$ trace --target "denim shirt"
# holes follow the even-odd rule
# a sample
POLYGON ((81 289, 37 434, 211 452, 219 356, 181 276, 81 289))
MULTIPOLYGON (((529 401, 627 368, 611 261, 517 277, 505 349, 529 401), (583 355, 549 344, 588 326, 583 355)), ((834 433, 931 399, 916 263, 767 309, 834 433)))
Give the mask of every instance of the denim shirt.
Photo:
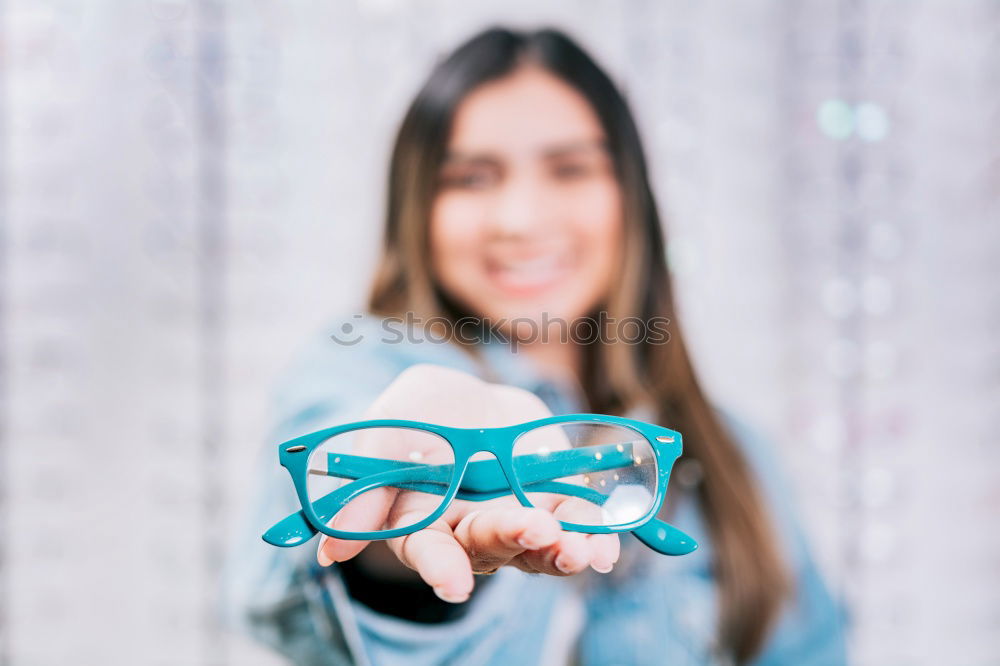
MULTIPOLYGON (((651 665, 730 664, 716 644, 718 605, 711 567, 712 543, 690 492, 683 493, 669 520, 694 537, 701 546, 694 553, 677 558, 652 553, 628 534, 622 534, 622 556, 609 575, 588 571, 568 578, 526 574, 508 566, 487 579, 480 576, 464 616, 436 624, 419 623, 379 614, 349 597, 335 565, 323 569, 316 562, 316 542, 286 550, 265 544, 259 535, 275 521, 300 508, 288 474, 277 462, 277 443, 318 429, 363 418, 364 411, 404 368, 420 362, 449 366, 501 383, 522 387, 538 395, 556 415, 587 410, 577 386, 543 377, 528 358, 497 339, 480 345, 487 364, 481 365, 455 345, 434 340, 401 339, 401 327, 373 315, 337 315, 306 343, 276 384, 272 397, 274 425, 258 457, 254 501, 225 565, 221 609, 226 623, 283 654, 294 664, 333 666, 348 664, 465 664, 483 666, 518 664, 651 665)), ((793 508, 794 500, 767 443, 730 413, 718 410, 755 471, 775 520, 784 556, 794 576, 795 592, 753 666, 789 665, 818 666, 845 664, 842 608, 825 585, 810 554, 793 508)), ((671 483, 681 483, 684 460, 682 455, 671 483)), ((650 418, 638 411, 628 416, 650 418)))

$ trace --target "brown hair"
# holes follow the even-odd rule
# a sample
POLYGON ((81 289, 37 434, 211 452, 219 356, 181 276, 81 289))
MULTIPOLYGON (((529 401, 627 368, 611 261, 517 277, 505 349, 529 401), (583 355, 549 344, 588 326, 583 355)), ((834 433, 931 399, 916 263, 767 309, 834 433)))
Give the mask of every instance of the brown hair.
POLYGON ((590 101, 603 126, 622 193, 625 230, 623 272, 603 306, 609 322, 637 316, 644 321, 666 316, 672 325, 668 344, 585 344, 581 381, 592 412, 621 413, 638 404, 655 406, 658 419, 684 434, 684 459, 697 461, 703 474, 695 492, 714 545, 713 566, 720 597, 720 642, 742 663, 759 651, 789 589, 771 521, 749 465, 709 403, 695 375, 676 317, 659 216, 648 181, 645 159, 636 125, 623 97, 605 73, 578 45, 558 30, 547 29, 524 33, 494 27, 475 36, 438 63, 408 110, 397 135, 390 163, 384 248, 368 304, 373 313, 394 317, 410 311, 424 318, 467 316, 434 282, 429 261, 429 216, 455 110, 465 95, 480 83, 505 76, 524 63, 538 64, 576 88, 590 101))

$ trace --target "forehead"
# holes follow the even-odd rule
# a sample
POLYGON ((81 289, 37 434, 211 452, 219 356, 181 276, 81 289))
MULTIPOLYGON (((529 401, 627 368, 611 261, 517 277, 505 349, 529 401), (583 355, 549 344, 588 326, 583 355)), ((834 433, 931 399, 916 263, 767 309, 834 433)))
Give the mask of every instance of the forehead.
POLYGON ((592 146, 603 140, 604 134, 597 116, 587 99, 569 84, 541 69, 534 67, 525 67, 501 79, 485 83, 469 93, 456 109, 448 148, 451 153, 489 153, 514 157, 535 155, 550 149, 566 146, 592 146))

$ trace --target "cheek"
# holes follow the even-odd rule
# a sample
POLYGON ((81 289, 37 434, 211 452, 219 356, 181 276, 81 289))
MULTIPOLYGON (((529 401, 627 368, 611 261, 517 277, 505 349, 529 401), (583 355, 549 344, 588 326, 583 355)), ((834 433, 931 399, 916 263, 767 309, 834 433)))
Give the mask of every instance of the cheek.
POLYGON ((577 236, 586 252, 589 268, 602 277, 611 270, 617 262, 624 227, 622 212, 620 190, 615 182, 590 188, 574 201, 575 213, 573 219, 576 226, 577 236))
POLYGON ((459 197, 440 196, 432 207, 429 230, 431 258, 435 274, 446 284, 457 279, 470 270, 474 262, 475 253, 480 243, 480 225, 477 221, 481 212, 480 208, 459 197))

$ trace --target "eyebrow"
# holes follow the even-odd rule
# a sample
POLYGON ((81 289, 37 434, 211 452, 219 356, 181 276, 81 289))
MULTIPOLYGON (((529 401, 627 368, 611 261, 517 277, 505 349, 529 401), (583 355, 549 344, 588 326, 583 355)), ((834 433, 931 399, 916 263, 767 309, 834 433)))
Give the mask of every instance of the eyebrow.
MULTIPOLYGON (((547 147, 538 152, 544 158, 553 158, 596 149, 608 152, 608 145, 604 138, 575 141, 547 147)), ((474 152, 448 151, 445 156, 444 163, 463 162, 491 162, 495 160, 494 154, 489 152, 474 152)))

